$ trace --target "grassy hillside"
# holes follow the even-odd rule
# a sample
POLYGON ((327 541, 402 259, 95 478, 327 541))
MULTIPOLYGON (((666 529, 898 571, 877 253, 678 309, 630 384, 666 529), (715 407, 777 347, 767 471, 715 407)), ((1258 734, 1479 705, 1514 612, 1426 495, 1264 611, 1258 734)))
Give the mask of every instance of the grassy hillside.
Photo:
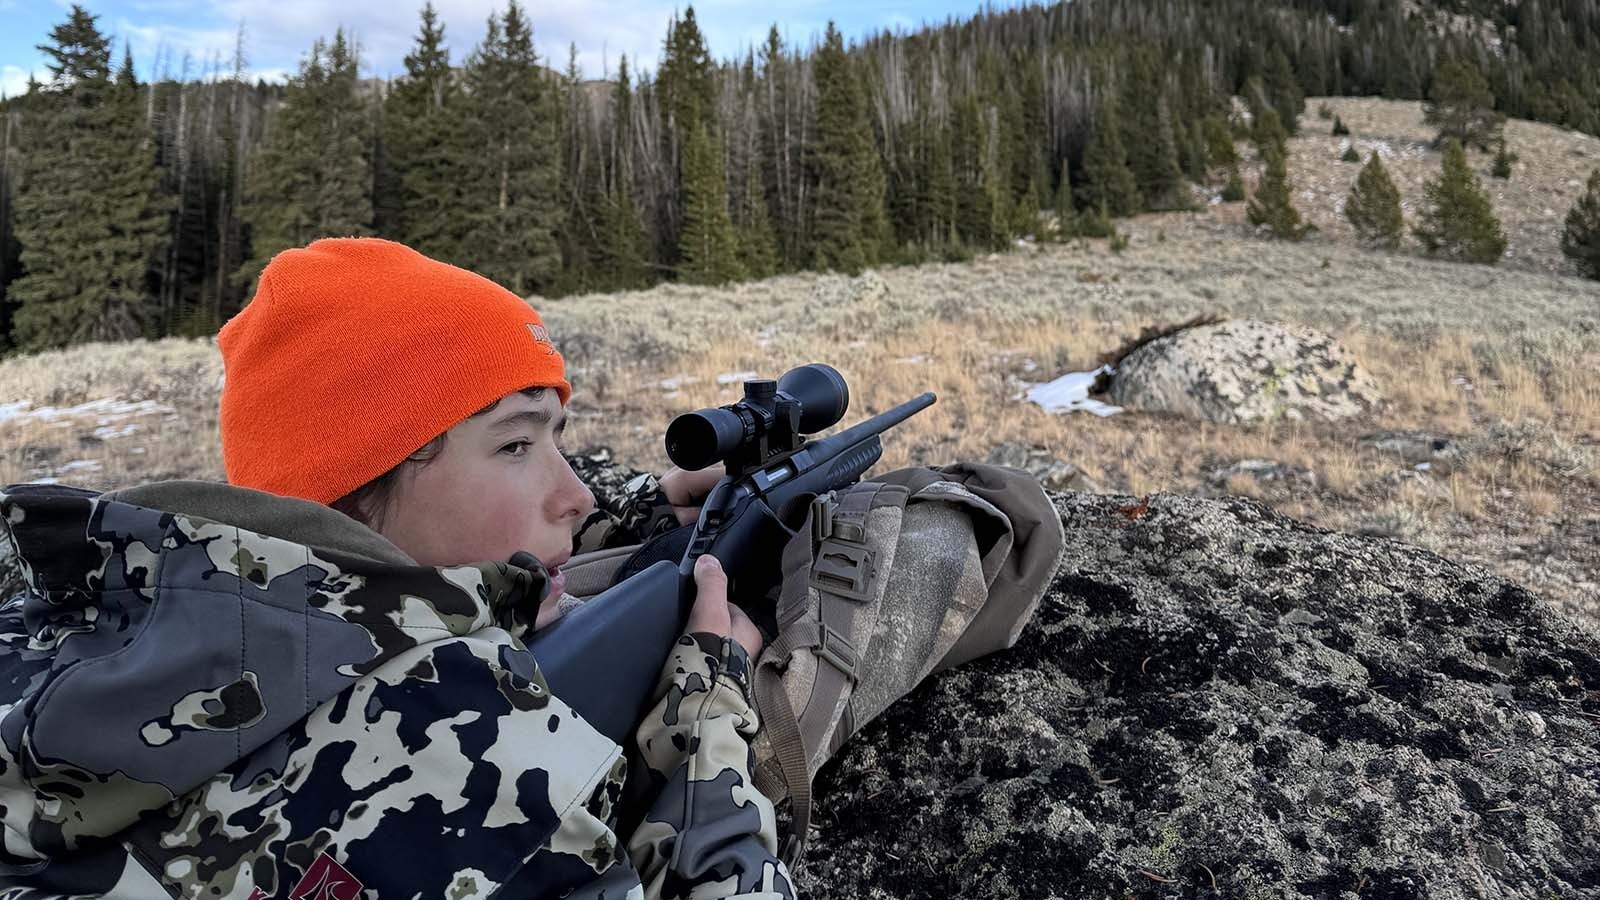
MULTIPOLYGON (((965 263, 884 270, 859 277, 794 275, 717 290, 668 285, 642 292, 537 300, 568 359, 575 388, 568 447, 610 446, 623 462, 657 470, 666 464, 660 435, 673 414, 737 399, 739 373, 777 374, 802 361, 828 361, 851 380, 853 401, 847 424, 927 389, 939 392, 939 403, 887 437, 884 467, 984 457, 1001 442, 1031 443, 1078 467, 1104 491, 1246 494, 1325 528, 1387 535, 1493 569, 1600 623, 1600 284, 1562 275, 1553 230, 1576 192, 1573 172, 1600 163, 1600 141, 1542 126, 1511 123, 1512 146, 1523 158, 1509 183, 1490 181, 1516 255, 1499 267, 1455 265, 1356 248, 1336 212, 1357 167, 1337 162, 1338 145, 1312 113, 1291 151, 1301 210, 1323 231, 1302 245, 1257 240, 1242 224, 1242 203, 1196 213, 1147 216, 1123 224, 1132 244, 1118 255, 1101 242, 1030 247, 965 263), (1383 410, 1360 421, 1219 427, 1137 412, 1103 418, 1046 414, 1021 398, 1026 385, 1084 369, 1139 329, 1206 312, 1310 324, 1340 337, 1375 375, 1389 399, 1383 410), (1393 431, 1450 448, 1423 466, 1371 438, 1393 431), (1261 478, 1235 466, 1246 459, 1278 462, 1289 477, 1261 478)), ((171 477, 221 478, 215 415, 222 370, 212 341, 99 346, 0 362, 0 483, 45 477, 98 488, 171 477), (39 416, 38 410, 110 399, 125 403, 39 416)), ((1422 145, 1418 104, 1334 99, 1356 142, 1384 140, 1395 155, 1390 167, 1408 200, 1421 196, 1414 185, 1437 168, 1437 155, 1422 145)))

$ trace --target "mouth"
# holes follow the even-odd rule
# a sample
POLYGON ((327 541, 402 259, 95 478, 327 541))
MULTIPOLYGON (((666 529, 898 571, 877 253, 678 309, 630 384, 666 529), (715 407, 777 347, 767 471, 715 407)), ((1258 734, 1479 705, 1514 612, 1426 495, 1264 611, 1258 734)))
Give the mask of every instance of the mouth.
POLYGON ((561 570, 561 566, 570 558, 563 556, 558 562, 546 566, 550 584, 549 591, 549 597, 558 597, 565 592, 566 576, 561 570))

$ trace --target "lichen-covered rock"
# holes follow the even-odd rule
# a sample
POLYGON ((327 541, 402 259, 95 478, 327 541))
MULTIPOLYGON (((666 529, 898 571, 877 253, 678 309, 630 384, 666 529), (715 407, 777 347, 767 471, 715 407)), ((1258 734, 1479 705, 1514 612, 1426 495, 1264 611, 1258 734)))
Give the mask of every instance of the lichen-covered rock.
MULTIPOLYGON (((807 896, 821 898, 1236 898, 1240 900, 1600 899, 1600 637, 1514 584, 1401 543, 1320 531, 1246 500, 1054 494, 1068 537, 1063 568, 1016 647, 933 678, 863 729, 821 773, 816 788, 818 827, 797 877, 807 896)), ((571 457, 598 495, 617 490, 633 473, 598 449, 571 457)))
POLYGON ((1347 350, 1330 337, 1305 327, 1248 320, 1234 320, 1182 330, 1142 345, 1122 359, 1108 389, 1110 402, 1133 409, 1170 412, 1217 423, 1236 423, 1284 418, 1344 419, 1368 411, 1382 400, 1377 384, 1347 350))
POLYGON ((1056 582, 1017 647, 932 679, 869 725, 820 776, 816 791, 820 826, 797 878, 812 897, 1115 898, 1530 898, 1600 898, 1600 640, 1516 585, 1403 544, 1319 531, 1247 501, 1156 496, 1141 504, 1124 497, 1071 494, 1056 497, 1068 538, 1067 556, 1056 582))

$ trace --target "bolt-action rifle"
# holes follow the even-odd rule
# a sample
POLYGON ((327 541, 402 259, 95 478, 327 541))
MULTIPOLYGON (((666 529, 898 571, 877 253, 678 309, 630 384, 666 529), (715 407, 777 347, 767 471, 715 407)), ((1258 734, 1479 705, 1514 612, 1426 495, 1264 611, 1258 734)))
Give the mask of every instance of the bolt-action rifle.
POLYGON ((680 561, 661 560, 618 583, 533 636, 530 647, 553 692, 599 730, 621 744, 646 712, 655 684, 676 639, 683 633, 695 595, 693 572, 697 557, 709 553, 720 561, 729 578, 731 598, 760 598, 779 578, 779 555, 795 531, 784 524, 788 514, 814 497, 855 483, 883 455, 879 435, 936 402, 931 391, 831 436, 815 439, 805 437, 835 425, 849 409, 849 387, 838 371, 821 363, 794 368, 777 380, 746 380, 743 399, 725 407, 703 409, 676 417, 665 432, 667 455, 681 469, 698 470, 722 461, 726 472, 706 498, 680 561))

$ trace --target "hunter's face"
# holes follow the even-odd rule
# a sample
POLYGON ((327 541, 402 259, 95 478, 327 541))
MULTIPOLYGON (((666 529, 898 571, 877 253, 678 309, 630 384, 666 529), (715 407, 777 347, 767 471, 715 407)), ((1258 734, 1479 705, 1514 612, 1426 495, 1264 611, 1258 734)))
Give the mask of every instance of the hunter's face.
POLYGON ((442 452, 424 465, 409 466, 399 479, 379 532, 423 565, 456 565, 488 561, 505 562, 517 551, 531 552, 555 575, 549 602, 558 598, 565 581, 555 570, 569 558, 574 532, 594 506, 594 498, 560 453, 558 443, 567 418, 555 390, 545 390, 536 398, 520 393, 509 394, 488 412, 472 417, 449 430, 442 452))

